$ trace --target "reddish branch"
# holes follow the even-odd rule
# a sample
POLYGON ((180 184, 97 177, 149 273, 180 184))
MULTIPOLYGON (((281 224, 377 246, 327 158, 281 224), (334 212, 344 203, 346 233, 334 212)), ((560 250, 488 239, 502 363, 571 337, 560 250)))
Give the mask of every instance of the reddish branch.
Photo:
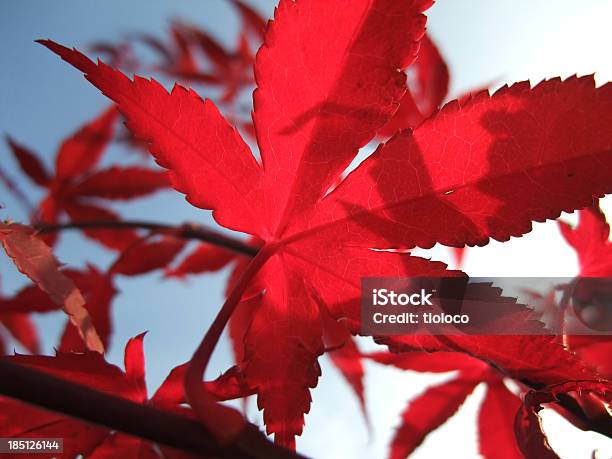
POLYGON ((247 244, 243 241, 221 233, 197 224, 188 223, 178 226, 142 221, 90 221, 86 222, 74 222, 59 224, 48 224, 40 223, 32 225, 42 233, 48 233, 66 230, 95 229, 123 229, 127 230, 136 229, 144 229, 157 233, 166 234, 181 238, 198 240, 216 245, 233 251, 237 253, 253 257, 257 254, 258 249, 247 244))
POLYGON ((201 456, 208 457, 258 459, 300 459, 302 456, 273 444, 252 424, 247 424, 236 442, 222 447, 214 440, 214 436, 196 421, 146 405, 139 404, 46 374, 42 372, 0 359, 0 393, 22 401, 106 427, 201 456))

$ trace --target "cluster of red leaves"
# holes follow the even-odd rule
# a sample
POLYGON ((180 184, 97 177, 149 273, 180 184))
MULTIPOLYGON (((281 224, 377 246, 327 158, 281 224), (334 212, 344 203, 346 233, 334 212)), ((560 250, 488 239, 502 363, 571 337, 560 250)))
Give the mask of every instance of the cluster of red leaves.
MULTIPOLYGON (((152 398, 148 398, 146 389, 143 344, 144 333, 127 342, 125 353, 125 372, 107 362, 102 355, 111 335, 110 304, 116 292, 112 277, 117 274, 134 275, 142 274, 164 267, 168 261, 169 247, 178 252, 184 242, 164 238, 157 242, 147 242, 144 238, 121 254, 105 274, 90 266, 86 271, 61 270, 49 247, 29 227, 13 224, 1 224, 0 239, 6 252, 13 260, 18 269, 32 280, 34 285, 25 287, 12 297, 0 299, 0 315, 2 322, 27 349, 35 354, 38 350, 38 338, 28 315, 32 312, 45 312, 62 308, 70 319, 62 335, 56 356, 20 355, 4 357, 6 361, 13 362, 138 403, 146 404, 192 418, 191 410, 182 406, 185 401, 182 381, 185 365, 174 368, 152 398), (135 258, 142 247, 151 250, 152 259, 144 260, 135 258)), ((4 437, 56 437, 65 439, 64 457, 145 457, 184 458, 193 456, 161 446, 157 449, 153 443, 40 409, 9 398, 0 397, 0 434, 4 437)), ((215 381, 204 383, 204 388, 218 400, 232 399, 240 388, 239 376, 230 371, 215 381)))
POLYGON ((407 457, 422 443, 426 436, 445 422, 459 409, 465 400, 481 382, 487 385, 486 395, 479 412, 478 423, 481 455, 486 458, 522 458, 515 441, 513 430, 514 417, 521 405, 521 399, 506 387, 500 374, 481 361, 460 353, 439 352, 434 354, 416 353, 399 354, 385 353, 374 353, 367 357, 382 365, 390 365, 403 370, 439 373, 457 371, 455 377, 441 384, 428 388, 418 397, 411 401, 402 414, 402 421, 396 432, 391 444, 390 458, 397 459, 407 457))
MULTIPOLYGON (((54 224, 60 222, 64 214, 72 221, 80 222, 103 221, 120 221, 119 216, 109 209, 100 205, 96 200, 128 200, 148 195, 158 190, 169 187, 169 183, 165 172, 136 166, 122 167, 116 166, 100 170, 95 169, 112 138, 118 114, 116 108, 110 107, 92 121, 85 124, 63 141, 57 153, 54 172, 49 172, 40 160, 40 156, 9 137, 7 142, 24 172, 32 182, 45 190, 46 195, 37 207, 36 215, 32 216, 34 222, 44 224, 54 224)), ((113 250, 123 250, 136 241, 139 236, 134 232, 91 229, 84 231, 85 235, 113 250)), ((56 238, 55 234, 42 236, 46 242, 53 245, 56 238)))
MULTIPOLYGON (((120 221, 120 217, 112 210, 102 205, 102 200, 129 200, 146 196, 169 186, 166 172, 138 166, 114 166, 104 169, 95 169, 112 138, 118 115, 116 108, 111 106, 91 121, 86 123, 62 142, 55 159, 55 172, 48 171, 38 154, 7 136, 7 142, 22 170, 31 181, 45 190, 46 194, 31 216, 34 224, 45 227, 63 222, 63 215, 67 216, 70 222, 81 224, 95 222, 110 223, 120 221)), ((141 237, 135 230, 84 229, 83 234, 111 249, 121 251, 117 266, 104 273, 91 264, 84 270, 63 270, 60 277, 45 277, 56 272, 48 267, 53 256, 50 248, 45 244, 55 245, 57 233, 35 235, 31 228, 18 225, 4 225, 2 239, 6 250, 14 259, 19 269, 33 279, 35 285, 27 286, 12 296, 0 298, 1 322, 14 338, 32 353, 38 350, 38 336, 28 314, 32 312, 48 312, 79 303, 86 303, 93 325, 98 332, 102 344, 98 348, 107 345, 112 334, 110 319, 110 307, 116 291, 112 279, 113 274, 127 274, 121 266, 129 249, 142 243, 141 237), (63 282, 71 281, 82 297, 70 299, 70 304, 49 297, 51 292, 61 292, 63 282), (25 267, 27 263, 41 272, 35 275, 25 267)), ((68 321, 57 349, 64 352, 85 350, 85 345, 74 325, 68 321)), ((141 267, 139 273, 144 273, 147 268, 141 267)))
MULTIPOLYGON (((228 286, 229 330, 237 363, 222 380, 204 391, 218 400, 256 395, 267 428, 277 443, 293 448, 311 404, 310 392, 320 376, 318 357, 327 352, 356 393, 365 411, 363 358, 352 336, 360 333, 360 278, 367 277, 464 276, 440 263, 410 255, 409 249, 441 243, 458 249, 529 233, 532 221, 543 221, 586 206, 612 190, 612 138, 612 86, 595 87, 592 77, 548 80, 531 89, 527 82, 466 96, 439 108, 447 95, 449 74, 441 55, 425 31, 426 0, 357 0, 337 15, 338 1, 282 0, 267 28, 254 12, 236 0, 245 27, 236 52, 226 50, 209 35, 191 25, 173 24, 171 46, 150 37, 140 37, 164 56, 163 72, 180 80, 223 84, 222 104, 233 100, 240 88, 251 83, 253 57, 246 34, 259 35, 264 41, 254 61, 255 83, 253 121, 261 162, 253 155, 237 130, 229 125, 211 100, 202 100, 196 92, 176 84, 170 92, 154 80, 126 77, 122 72, 48 40, 40 42, 74 66, 116 104, 133 136, 146 144, 160 166, 168 169, 171 185, 197 207, 210 210, 219 225, 252 235, 249 244, 260 250, 253 260, 205 243, 172 268, 168 268, 185 244, 169 235, 153 240, 125 232, 123 237, 88 234, 122 253, 107 273, 65 273, 87 292, 106 285, 86 303, 102 344, 110 337, 109 306, 114 293, 113 274, 137 275, 164 267, 168 278, 213 271, 234 263, 228 286), (360 149, 377 137, 388 139, 348 177, 343 174, 360 149), (214 64, 210 73, 198 67, 194 49, 214 64)), ((391 447, 391 457, 405 457, 457 410, 479 382, 487 384, 487 394, 479 415, 480 450, 484 457, 499 457, 499 444, 509 457, 554 457, 537 422, 539 407, 569 393, 577 405, 602 408, 609 398, 606 342, 569 336, 566 347, 553 336, 418 336, 374 337, 392 351, 365 356, 383 364, 416 371, 459 371, 451 381, 429 389, 407 407, 391 447), (527 394, 524 402, 504 384, 511 377, 527 394)), ((153 171, 125 172, 129 180, 119 180, 120 169, 91 172, 110 137, 113 109, 83 129, 77 141, 67 141, 59 153, 55 177, 51 177, 31 153, 10 140, 18 161, 35 183, 50 189, 39 216, 44 223, 56 222, 61 211, 77 221, 118 219, 105 209, 80 202, 84 198, 122 199, 144 195, 166 185, 165 175, 153 171)), ((564 235, 580 254, 581 276, 609 275, 609 229, 598 210, 584 210, 577 230, 562 225, 564 235)), ((146 402, 141 361, 141 337, 128 345, 125 372, 116 374, 140 387, 136 402, 146 402)), ((479 285, 477 294, 493 308, 529 311, 490 286, 479 285)), ((72 353, 53 357, 14 357, 26 364, 69 369, 72 353)), ((27 288, 5 304, 39 304, 41 311, 55 307, 27 288)), ((62 350, 85 350, 75 329, 69 327, 61 344, 62 350)), ((183 402, 181 366, 173 372, 174 404, 183 402)), ((104 431, 96 445, 119 444, 118 435, 104 431)), ((150 444, 127 441, 126 448, 150 448, 150 444)), ((84 442, 78 452, 92 453, 94 443, 84 442)), ((73 315, 64 298, 58 303, 73 315)), ((44 283, 24 271, 44 290, 44 283)), ((108 365, 98 356, 95 365, 108 365)), ((77 358, 93 359, 91 352, 77 358)), ((204 419, 195 402, 195 414, 204 419)))
POLYGON ((91 317, 85 306, 85 300, 74 282, 59 269, 59 263, 54 256, 50 247, 37 237, 29 227, 15 224, 1 224, 0 229, 0 240, 7 255, 12 258, 19 271, 29 277, 38 288, 34 291, 27 288, 19 293, 13 309, 11 300, 3 302, 2 310, 8 313, 17 312, 24 312, 22 300, 33 300, 32 296, 40 297, 38 293, 46 293, 42 297, 43 303, 39 304, 34 302, 26 304, 38 306, 42 311, 61 307, 67 315, 87 348, 101 353, 105 349, 101 340, 92 324, 91 317))
MULTIPOLYGON (((124 371, 106 361, 102 355, 96 352, 70 353, 59 352, 54 357, 17 355, 6 358, 7 360, 74 382, 141 404, 147 404, 187 416, 191 415, 188 409, 180 406, 183 400, 182 387, 176 385, 172 373, 151 398, 148 397, 145 379, 145 361, 143 349, 144 333, 128 341, 125 350, 124 371)), ((153 443, 117 432, 36 408, 29 405, 0 396, 0 431, 4 437, 48 437, 64 439, 64 457, 75 457, 82 455, 93 458, 124 457, 157 458, 186 458, 191 456, 163 446, 159 449, 155 448, 153 443)))
MULTIPOLYGON (((94 327, 104 348, 108 347, 113 332, 111 303, 118 291, 114 279, 117 275, 134 276, 145 274, 166 267, 182 249, 185 243, 183 240, 168 236, 158 238, 149 236, 137 240, 121 253, 105 272, 92 265, 83 270, 65 269, 61 271, 61 275, 71 282, 82 297, 94 327)), ((29 228, 14 224, 3 227, 3 242, 8 253, 15 256, 15 261, 20 270, 33 280, 35 284, 26 286, 10 297, 0 297, 0 321, 20 344, 30 352, 37 353, 39 348, 37 332, 30 319, 29 314, 53 311, 65 306, 62 299, 56 301, 50 296, 50 292, 55 293, 60 288, 55 277, 46 278, 50 273, 42 262, 41 257, 52 257, 51 251, 41 239, 34 236, 33 231, 29 228), (37 277, 22 266, 28 258, 33 259, 33 267, 47 270, 37 277), (22 252, 14 255, 9 244, 16 240, 12 245, 18 247, 22 252)), ((87 348, 77 329, 72 323, 68 321, 56 348, 61 352, 84 352, 87 348)))
MULTIPOLYGON (((255 137, 254 127, 249 115, 252 108, 239 97, 246 89, 252 89, 254 82, 253 67, 255 60, 255 51, 262 43, 267 21, 255 10, 240 0, 228 0, 241 17, 241 30, 234 49, 229 49, 203 28, 183 21, 175 21, 169 25, 167 36, 162 38, 149 34, 133 34, 118 44, 107 42, 97 42, 89 46, 90 51, 105 58, 106 63, 130 73, 145 68, 166 78, 175 79, 184 83, 201 87, 203 91, 221 94, 216 98, 227 113, 229 119, 244 132, 251 137, 255 137), (141 44, 158 55, 159 61, 154 64, 148 64, 142 59, 138 58, 135 49, 141 44)), ((146 144, 135 139, 129 131, 121 138, 140 151, 147 152, 146 144)))
POLYGON ((113 66, 129 71, 142 67, 148 67, 145 63, 138 60, 134 55, 134 46, 139 43, 144 45, 158 55, 160 61, 152 66, 152 70, 161 72, 165 76, 190 84, 201 84, 208 88, 217 88, 221 90, 219 101, 223 104, 234 102, 241 90, 252 86, 254 82, 253 67, 255 59, 254 52, 262 43, 267 21, 255 10, 240 0, 228 0, 240 16, 242 25, 236 45, 233 49, 229 49, 207 31, 195 25, 180 21, 174 21, 168 29, 168 36, 163 38, 148 34, 131 34, 126 41, 119 44, 100 42, 90 45, 90 50, 95 53, 105 55, 113 66))

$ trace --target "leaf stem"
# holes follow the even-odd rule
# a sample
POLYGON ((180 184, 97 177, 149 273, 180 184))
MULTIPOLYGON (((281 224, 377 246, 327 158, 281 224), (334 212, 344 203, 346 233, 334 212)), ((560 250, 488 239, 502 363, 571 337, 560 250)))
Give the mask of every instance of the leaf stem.
POLYGON ((278 247, 275 243, 269 243, 260 249, 230 293, 194 354, 187 369, 184 382, 186 399, 206 427, 216 433, 216 438, 223 442, 231 442, 240 434, 245 422, 243 417, 237 412, 240 419, 226 411, 218 412, 220 408, 225 408, 218 404, 212 396, 202 389, 202 382, 209 361, 223 331, 251 281, 270 257, 274 254, 278 247), (225 418, 226 422, 219 422, 221 418, 225 418))
POLYGON ((190 239, 194 239, 216 245, 246 256, 254 257, 257 253, 258 249, 249 245, 243 241, 216 231, 198 224, 187 223, 182 225, 176 226, 160 223, 134 220, 136 221, 99 221, 73 222, 57 224, 35 223, 33 226, 41 233, 50 233, 67 230, 92 229, 113 229, 117 230, 144 229, 158 233, 169 234, 179 238, 190 239))

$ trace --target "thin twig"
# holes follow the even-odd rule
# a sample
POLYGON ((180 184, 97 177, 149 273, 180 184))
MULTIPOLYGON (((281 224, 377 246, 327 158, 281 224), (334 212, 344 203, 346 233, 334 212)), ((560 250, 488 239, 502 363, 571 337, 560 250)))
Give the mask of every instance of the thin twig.
POLYGON ((197 224, 190 223, 177 226, 159 223, 144 221, 88 221, 86 222, 74 222, 58 224, 51 224, 37 223, 33 225, 40 233, 49 233, 67 230, 92 229, 113 229, 118 230, 143 229, 159 233, 167 234, 186 239, 195 239, 222 247, 240 254, 252 257, 258 253, 258 248, 249 245, 243 241, 197 224))
POLYGON ((299 459, 304 457, 272 443, 252 424, 247 425, 238 442, 222 447, 215 441, 214 436, 197 421, 147 405, 140 404, 55 377, 40 371, 17 364, 0 358, 0 393, 7 396, 50 410, 106 427, 201 456, 208 457, 258 459, 299 459))

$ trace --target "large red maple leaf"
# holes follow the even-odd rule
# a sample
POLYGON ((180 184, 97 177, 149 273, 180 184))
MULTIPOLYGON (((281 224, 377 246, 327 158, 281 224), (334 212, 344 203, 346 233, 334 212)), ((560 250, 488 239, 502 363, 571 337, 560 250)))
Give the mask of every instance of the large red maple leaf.
MULTIPOLYGON (((491 238, 503 241, 530 231, 532 222, 557 217, 561 211, 588 206, 595 197, 612 191, 612 140, 607 133, 612 122, 612 86, 595 88, 592 77, 545 81, 532 90, 527 82, 450 104, 412 131, 404 130, 382 145, 332 192, 327 193, 358 152, 394 114, 405 91, 405 75, 400 71, 415 59, 429 1, 364 0, 315 2, 282 0, 269 27, 255 64, 254 119, 262 165, 255 159, 237 131, 227 124, 213 103, 178 85, 169 93, 157 82, 137 77, 133 80, 102 63, 95 64, 79 52, 45 40, 43 44, 86 74, 86 78, 117 103, 134 135, 147 141, 158 163, 169 169, 172 184, 196 207, 211 209, 218 224, 259 237, 265 243, 229 297, 235 304, 250 285, 262 291, 244 339, 243 372, 256 391, 268 430, 279 443, 291 446, 303 428, 303 416, 310 406, 309 388, 316 386, 319 371, 316 358, 323 352, 320 307, 335 319, 343 318, 352 333, 359 333, 359 289, 361 277, 450 275, 443 264, 411 256, 393 248, 430 247, 437 242, 453 246, 486 244, 491 238)), ((499 353, 494 339, 479 343, 474 339, 468 352, 502 367, 510 365, 509 373, 521 377, 520 358, 499 353)), ((527 375, 543 384, 577 373, 547 365, 537 373, 532 361, 527 375)), ((550 340, 530 345, 528 336, 520 344, 542 364, 548 346, 554 346, 553 357, 566 352, 550 340)), ((491 303, 507 301, 492 293, 487 297, 491 303)))

